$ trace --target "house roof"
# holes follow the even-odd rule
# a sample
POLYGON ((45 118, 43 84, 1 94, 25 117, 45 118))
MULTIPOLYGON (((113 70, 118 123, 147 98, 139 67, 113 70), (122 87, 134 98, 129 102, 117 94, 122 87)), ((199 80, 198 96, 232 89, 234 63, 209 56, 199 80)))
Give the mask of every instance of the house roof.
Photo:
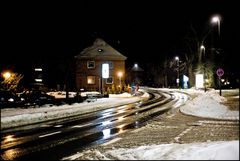
POLYGON ((103 60, 126 60, 127 58, 127 57, 123 55, 116 50, 108 44, 103 40, 99 38, 97 38, 94 42, 92 46, 85 48, 80 54, 76 56, 76 58, 81 59, 86 59, 103 60))

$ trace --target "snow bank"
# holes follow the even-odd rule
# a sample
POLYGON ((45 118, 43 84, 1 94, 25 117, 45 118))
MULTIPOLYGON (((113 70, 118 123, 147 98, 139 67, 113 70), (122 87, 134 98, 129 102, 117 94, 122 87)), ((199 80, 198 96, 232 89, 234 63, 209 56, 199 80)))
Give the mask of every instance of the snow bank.
POLYGON ((233 141, 221 141, 200 143, 180 144, 175 143, 171 144, 152 145, 146 146, 142 146, 134 148, 129 149, 127 148, 123 148, 106 151, 105 154, 110 155, 120 160, 239 160, 239 142, 240 141, 237 140, 233 141))
POLYGON ((190 101, 184 106, 180 107, 180 111, 186 114, 191 115, 208 118, 222 119, 233 120, 239 120, 239 111, 231 111, 224 105, 220 103, 226 101, 226 98, 223 97, 219 95, 217 91, 213 90, 212 90, 205 93, 200 93, 199 96, 190 101))
MULTIPOLYGON (((26 108, 28 109, 20 108, 11 108, 1 109, 1 129, 20 126, 44 121, 52 120, 57 118, 61 118, 91 112, 97 111, 102 109, 106 109, 114 106, 118 106, 130 103, 132 103, 146 99, 147 95, 145 94, 144 93, 143 97, 131 97, 133 96, 123 97, 101 98, 94 102, 89 103, 85 102, 81 103, 76 103, 71 105, 51 106, 53 107, 48 106, 37 108, 26 108)), ((126 94, 123 95, 126 96, 126 94)))

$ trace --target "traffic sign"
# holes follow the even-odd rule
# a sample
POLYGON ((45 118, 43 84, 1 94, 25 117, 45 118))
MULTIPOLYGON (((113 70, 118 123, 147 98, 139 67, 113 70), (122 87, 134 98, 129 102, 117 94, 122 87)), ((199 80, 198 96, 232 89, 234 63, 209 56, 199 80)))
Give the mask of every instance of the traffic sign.
POLYGON ((218 68, 216 72, 216 74, 220 77, 224 75, 224 70, 222 68, 218 68))

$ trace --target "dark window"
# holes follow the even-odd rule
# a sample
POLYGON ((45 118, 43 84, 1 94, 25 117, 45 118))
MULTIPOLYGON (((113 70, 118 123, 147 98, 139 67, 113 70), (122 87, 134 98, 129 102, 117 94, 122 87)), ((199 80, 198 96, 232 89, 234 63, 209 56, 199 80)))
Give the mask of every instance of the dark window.
POLYGON ((87 61, 87 68, 91 69, 94 68, 95 68, 95 61, 87 61))
POLYGON ((113 84, 113 77, 110 77, 106 79, 106 84, 113 84))

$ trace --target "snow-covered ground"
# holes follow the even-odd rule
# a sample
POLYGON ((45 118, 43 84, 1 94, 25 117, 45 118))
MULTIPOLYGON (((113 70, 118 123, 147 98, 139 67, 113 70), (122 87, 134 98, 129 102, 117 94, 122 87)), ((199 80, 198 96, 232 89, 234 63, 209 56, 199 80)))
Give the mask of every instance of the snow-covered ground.
MULTIPOLYGON (((176 143, 155 145, 141 146, 134 148, 114 148, 103 153, 96 149, 85 151, 83 155, 83 153, 79 153, 62 159, 65 160, 73 160, 82 156, 88 156, 87 160, 109 160, 108 155, 110 155, 115 158, 119 160, 239 160, 239 140, 233 140, 231 141, 219 141, 199 142, 187 144, 180 144, 176 143), (86 155, 89 153, 90 155, 86 155)), ((179 108, 184 113, 191 115, 195 115, 201 117, 215 118, 220 119, 239 120, 239 111, 231 111, 225 106, 221 104, 227 99, 219 95, 219 92, 214 90, 208 91, 206 93, 200 90, 188 89, 190 90, 183 90, 181 91, 194 95, 198 95, 194 99, 189 101, 186 105, 179 108)), ((238 93, 238 90, 225 91, 223 92, 238 93)))
MULTIPOLYGON (((89 150, 84 153, 86 155, 89 153, 91 157, 85 158, 88 160, 98 160, 99 158, 102 160, 111 160, 106 155, 110 155, 118 160, 239 160, 239 141, 217 141, 213 142, 196 143, 184 144, 176 144, 178 143, 170 144, 153 145, 145 146, 141 146, 134 148, 126 149, 128 148, 122 148, 110 150, 103 154, 97 150, 89 150)), ((82 157, 83 153, 78 153, 72 156, 63 158, 62 160, 73 160, 82 157)))
MULTIPOLYGON (((219 95, 218 91, 214 90, 212 90, 205 93, 202 92, 199 96, 195 98, 186 105, 180 108, 180 111, 186 114, 202 117, 209 118, 223 119, 230 120, 239 120, 239 111, 231 111, 224 105, 220 103, 222 103, 226 101, 226 98, 219 95)), ((190 93, 190 90, 189 92, 187 93, 190 93)), ((191 91, 191 92, 195 92, 193 91, 191 91)))
MULTIPOLYGON (((203 143, 181 144, 167 144, 143 146, 129 149, 114 149, 106 152, 121 160, 149 160, 147 159, 155 160, 157 159, 162 160, 167 159, 206 160, 239 160, 239 140, 232 140, 234 141, 229 141, 207 142, 203 143)), ((102 108, 106 108, 107 105, 119 105, 123 103, 133 102, 141 99, 145 99, 149 96, 145 93, 142 97, 132 97, 126 94, 122 97, 118 96, 107 98, 98 99, 97 101, 89 103, 84 103, 69 105, 47 107, 24 109, 20 108, 14 109, 1 109, 1 128, 12 126, 16 126, 20 123, 26 124, 32 122, 47 119, 51 119, 55 117, 60 117, 87 112, 88 111, 94 111, 102 108)), ((226 99, 219 95, 218 91, 212 90, 205 93, 204 91, 189 89, 180 91, 198 96, 188 101, 184 106, 180 107, 181 112, 191 115, 194 115, 202 117, 215 118, 220 119, 239 120, 239 111, 230 111, 227 107, 222 104, 226 99)), ((96 158, 108 159, 105 155, 96 150, 96 158)), ((74 156, 67 158, 68 160, 78 156, 74 156)), ((81 153, 76 154, 80 157, 81 153)), ((161 89, 165 91, 169 89, 161 89)))

